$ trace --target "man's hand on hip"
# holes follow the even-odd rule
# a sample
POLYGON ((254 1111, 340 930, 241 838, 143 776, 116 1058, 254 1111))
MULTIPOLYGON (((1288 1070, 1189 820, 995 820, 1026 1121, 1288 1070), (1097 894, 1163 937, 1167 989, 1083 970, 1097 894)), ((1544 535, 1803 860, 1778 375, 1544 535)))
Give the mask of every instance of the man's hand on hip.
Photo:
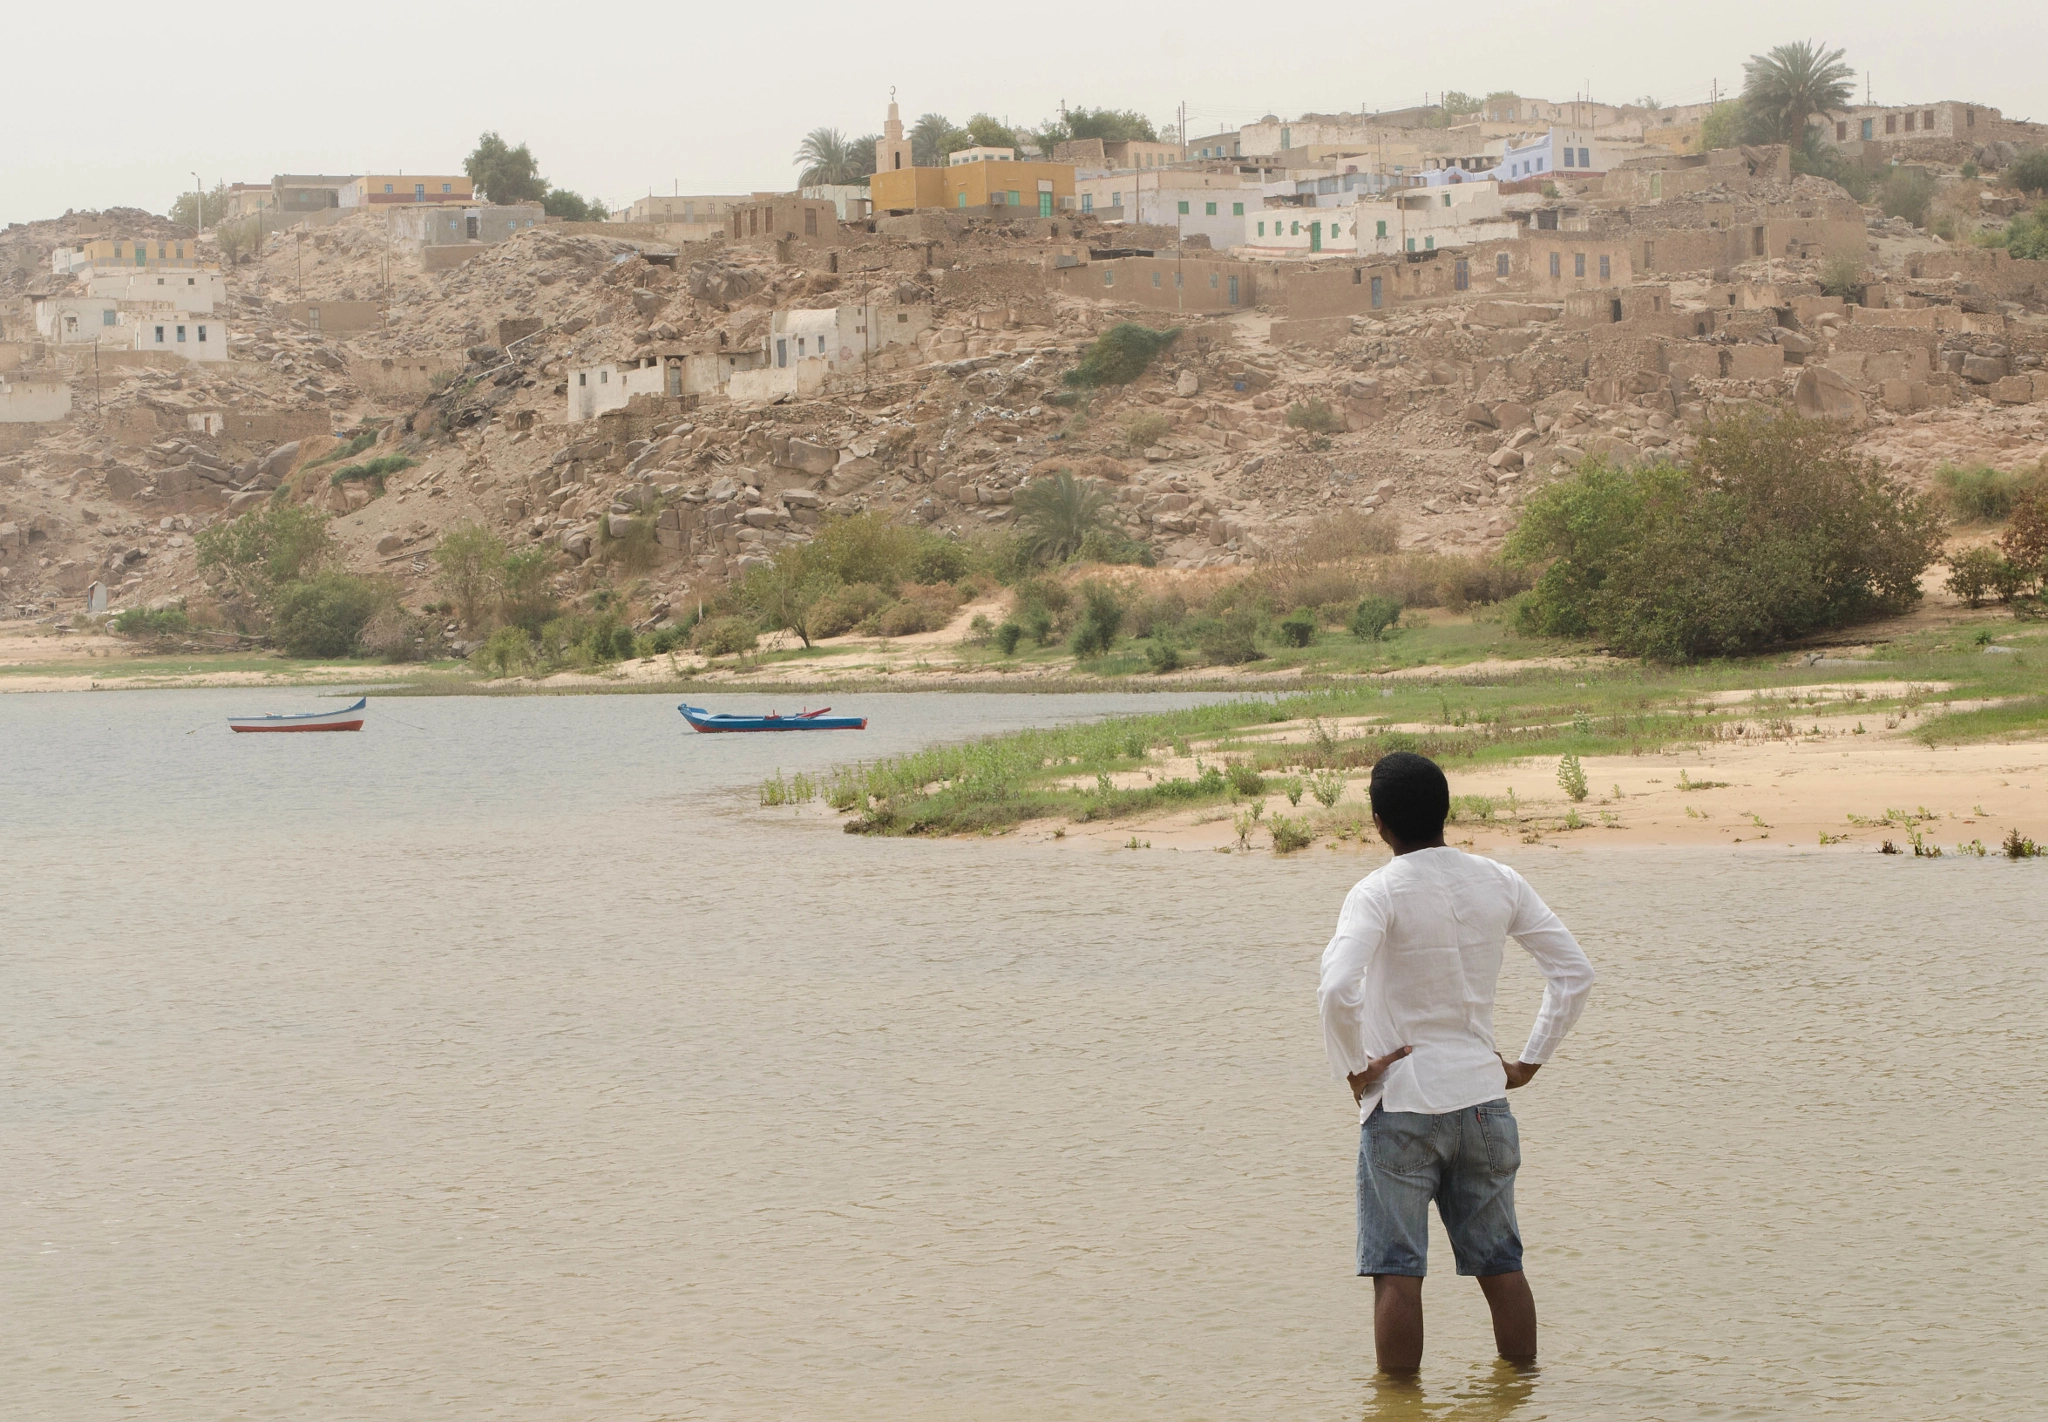
POLYGON ((1509 1089, 1519 1088, 1532 1079, 1540 1069, 1541 1063, 1510 1062, 1502 1056, 1501 1060, 1506 1073, 1506 1084, 1509 1089))
POLYGON ((1403 1046, 1384 1057, 1369 1059, 1366 1069, 1360 1072, 1349 1074, 1348 1080, 1354 1095, 1354 1101, 1361 1104, 1365 1094, 1377 1086, 1389 1068, 1396 1062, 1410 1055, 1413 1047, 1403 1046))

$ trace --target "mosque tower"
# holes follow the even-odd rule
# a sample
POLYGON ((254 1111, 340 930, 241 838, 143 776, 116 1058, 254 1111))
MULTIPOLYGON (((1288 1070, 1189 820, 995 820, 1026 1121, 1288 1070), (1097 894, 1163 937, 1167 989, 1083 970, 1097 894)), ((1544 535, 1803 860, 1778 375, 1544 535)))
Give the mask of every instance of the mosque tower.
POLYGON ((911 143, 904 137, 904 129, 893 87, 887 117, 883 129, 883 137, 876 141, 876 172, 888 172, 914 167, 911 143))

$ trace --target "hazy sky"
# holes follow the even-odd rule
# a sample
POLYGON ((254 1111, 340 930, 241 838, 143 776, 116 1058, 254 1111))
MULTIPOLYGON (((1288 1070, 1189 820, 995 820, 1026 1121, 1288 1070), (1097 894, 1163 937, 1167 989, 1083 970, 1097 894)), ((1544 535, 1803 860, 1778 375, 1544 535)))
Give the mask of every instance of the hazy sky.
POLYGON ((1158 8, 1047 0, 997 11, 933 2, 622 5, 357 1, 317 6, 225 0, 117 4, 25 6, 9 20, 8 132, 0 162, 0 221, 23 221, 118 204, 163 211, 193 180, 267 182, 274 172, 455 172, 483 129, 530 145, 550 181, 619 204, 649 192, 745 192, 793 185, 792 153, 805 131, 827 124, 854 136, 879 130, 894 85, 907 122, 935 110, 961 122, 978 109, 1027 125, 1069 103, 1137 108, 1164 124, 1183 101, 1197 135, 1273 113, 1403 107, 1445 89, 1626 102, 1647 94, 1666 104, 1706 100, 1712 83, 1739 88, 1744 58, 1771 45, 1807 37, 1841 45, 1879 103, 1972 99, 2016 117, 2048 120, 2048 11, 2039 0, 1988 0, 1966 8, 1889 0, 1684 6, 1587 0, 1271 11, 1199 0, 1158 8))

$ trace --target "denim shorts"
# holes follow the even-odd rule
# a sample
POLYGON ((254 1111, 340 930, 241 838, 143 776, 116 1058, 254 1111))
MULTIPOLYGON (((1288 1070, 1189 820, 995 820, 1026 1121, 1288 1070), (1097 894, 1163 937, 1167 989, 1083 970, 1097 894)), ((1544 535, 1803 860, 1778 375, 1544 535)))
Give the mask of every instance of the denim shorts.
POLYGON ((1520 1161, 1518 1130, 1507 1101, 1503 1098, 1450 1113, 1389 1112, 1378 1105, 1362 1125, 1358 1170, 1358 1274, 1423 1277, 1427 1274, 1428 1206, 1434 1200, 1453 1249, 1459 1275, 1489 1276, 1522 1270, 1522 1247, 1513 1202, 1513 1183, 1520 1161))

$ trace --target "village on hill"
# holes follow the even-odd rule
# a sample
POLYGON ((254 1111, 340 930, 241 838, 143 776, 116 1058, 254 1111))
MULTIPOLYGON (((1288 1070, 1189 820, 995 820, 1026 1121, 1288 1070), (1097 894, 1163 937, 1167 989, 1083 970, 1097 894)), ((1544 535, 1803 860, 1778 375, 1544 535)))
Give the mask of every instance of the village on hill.
POLYGON ((1109 110, 1076 111, 1036 132, 877 107, 875 136, 811 133, 792 189, 646 196, 613 209, 547 186, 529 152, 492 135, 436 173, 292 174, 186 195, 173 219, 126 208, 73 213, 0 231, 0 600, 23 628, 119 627, 325 656, 472 657, 497 634, 494 671, 538 674, 645 655, 877 637, 978 638, 1029 613, 1003 586, 1095 567, 1221 581, 1345 528, 1371 553, 1463 560, 1406 602, 1485 600, 1529 585, 1485 580, 1532 496, 1587 465, 1684 464, 1715 419, 1764 408, 1831 422, 1910 488, 1936 491, 1944 470, 2036 471, 2048 452, 2048 230, 2034 207, 2048 187, 2048 130, 1969 97, 1872 107, 1796 45, 1789 99, 1672 107, 1454 94, 1403 112, 1306 114, 1200 135, 1109 110), (799 552, 839 527, 901 529, 924 571, 801 573, 799 552), (315 541, 302 564, 279 552, 296 530, 315 541), (281 586, 311 584, 327 581, 280 614, 281 586))

